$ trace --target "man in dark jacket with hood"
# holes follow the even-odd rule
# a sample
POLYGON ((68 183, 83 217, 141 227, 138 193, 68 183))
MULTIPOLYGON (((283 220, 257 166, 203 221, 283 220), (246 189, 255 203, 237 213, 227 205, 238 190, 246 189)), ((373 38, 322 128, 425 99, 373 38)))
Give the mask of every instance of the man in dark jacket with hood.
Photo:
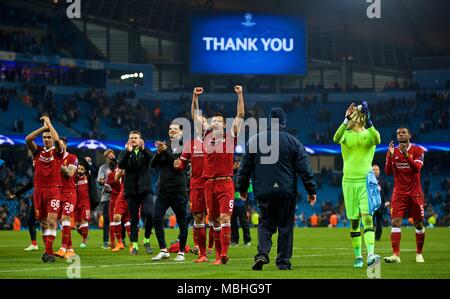
POLYGON ((238 174, 237 185, 241 196, 245 198, 250 179, 252 179, 254 194, 260 210, 260 216, 258 230, 258 252, 255 258, 255 263, 251 269, 256 270, 262 270, 264 264, 269 263, 269 255, 272 245, 271 237, 278 230, 278 241, 276 265, 279 270, 291 270, 291 261, 293 246, 293 235, 297 193, 297 177, 299 175, 307 192, 309 204, 314 205, 316 200, 316 185, 304 146, 293 136, 286 132, 286 114, 280 107, 271 108, 271 124, 268 130, 251 137, 247 144, 245 154, 238 174), (266 141, 270 150, 262 148, 259 140, 266 141), (279 125, 274 124, 274 119, 279 119, 279 125))

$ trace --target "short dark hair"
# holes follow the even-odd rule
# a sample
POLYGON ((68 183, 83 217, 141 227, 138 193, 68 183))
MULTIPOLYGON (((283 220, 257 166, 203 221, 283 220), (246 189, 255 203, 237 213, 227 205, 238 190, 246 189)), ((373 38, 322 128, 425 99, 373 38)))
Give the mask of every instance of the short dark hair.
POLYGON ((220 112, 216 112, 213 116, 214 117, 222 117, 224 124, 226 121, 226 119, 224 115, 220 112))
POLYGON ((141 139, 142 137, 142 136, 141 132, 136 130, 131 130, 133 131, 130 131, 129 135, 134 134, 140 135, 139 136, 141 139))
POLYGON ((47 128, 45 129, 44 129, 42 133, 48 133, 51 131, 49 130, 51 129, 47 128))
POLYGON ((85 172, 88 173, 89 173, 89 166, 87 160, 86 162, 84 158, 80 160, 79 161, 79 166, 83 166, 85 168, 85 172))
POLYGON ((64 142, 64 144, 66 144, 67 146, 68 141, 67 137, 60 137, 60 140, 64 142))
POLYGON ((409 127, 404 126, 400 126, 400 128, 399 126, 397 130, 401 129, 405 129, 409 132, 407 133, 411 135, 411 132, 409 128, 409 127))

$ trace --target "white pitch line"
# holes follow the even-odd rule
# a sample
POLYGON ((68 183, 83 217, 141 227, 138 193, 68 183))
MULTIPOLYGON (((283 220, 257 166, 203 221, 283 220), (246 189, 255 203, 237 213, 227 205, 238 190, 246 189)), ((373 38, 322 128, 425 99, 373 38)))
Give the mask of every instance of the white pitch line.
MULTIPOLYGON (((189 264, 185 262, 151 262, 149 263, 134 263, 124 264, 102 265, 93 265, 89 266, 73 267, 75 269, 103 268, 121 267, 134 266, 143 266, 166 265, 170 265, 189 264)), ((30 271, 37 271, 60 270, 66 270, 68 267, 54 267, 50 268, 45 268, 23 269, 16 269, 0 270, 0 273, 27 272, 30 271)), ((293 255, 292 258, 316 257, 321 256, 347 255, 352 253, 350 252, 348 253, 319 254, 301 255, 293 255)), ((250 258, 231 258, 230 261, 239 260, 254 260, 251 256, 250 258)), ((274 259, 277 257, 272 257, 270 258, 274 259)), ((191 265, 194 265, 193 261, 191 265)))

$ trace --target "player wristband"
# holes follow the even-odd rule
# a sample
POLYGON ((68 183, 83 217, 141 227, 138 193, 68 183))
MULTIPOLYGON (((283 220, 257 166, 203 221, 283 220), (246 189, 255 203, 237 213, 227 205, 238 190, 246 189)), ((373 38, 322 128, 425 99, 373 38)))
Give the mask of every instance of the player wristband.
POLYGON ((347 118, 345 118, 343 124, 347 126, 347 125, 349 121, 349 119, 347 118))

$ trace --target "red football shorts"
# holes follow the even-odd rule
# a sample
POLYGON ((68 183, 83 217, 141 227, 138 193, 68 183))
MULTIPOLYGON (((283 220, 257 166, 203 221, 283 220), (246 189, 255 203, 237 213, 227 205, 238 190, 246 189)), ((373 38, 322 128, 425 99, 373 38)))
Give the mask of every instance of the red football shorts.
POLYGON ((200 189, 191 189, 190 192, 190 209, 191 213, 202 213, 206 212, 207 208, 206 205, 204 189, 200 189))
POLYGON ((416 196, 400 196, 393 194, 391 202, 391 218, 403 218, 406 213, 407 218, 412 218, 416 220, 420 220, 424 218, 424 195, 416 196))
MULTIPOLYGON (((122 215, 122 222, 126 222, 130 220, 130 213, 128 209, 128 203, 126 199, 122 196, 118 198, 116 202, 116 206, 114 208, 114 215, 118 215, 116 214, 122 215)), ((110 218, 113 219, 115 218, 110 218)))
POLYGON ((77 196, 76 191, 71 191, 67 192, 61 192, 61 197, 60 202, 61 208, 59 212, 58 218, 60 219, 62 215, 63 216, 73 217, 76 206, 77 200, 77 196))
POLYGON ((79 223, 82 221, 90 222, 90 204, 89 199, 82 199, 77 201, 75 211, 75 220, 78 224, 79 223))
POLYGON ((48 213, 54 213, 58 214, 60 209, 60 205, 61 189, 60 187, 35 187, 33 195, 33 202, 35 211, 36 219, 40 221, 47 218, 48 213))
POLYGON ((235 188, 233 180, 230 177, 229 179, 207 180, 205 184, 205 195, 207 210, 208 217, 211 221, 216 218, 220 216, 220 214, 227 214, 232 215, 234 200, 234 196, 235 188))

